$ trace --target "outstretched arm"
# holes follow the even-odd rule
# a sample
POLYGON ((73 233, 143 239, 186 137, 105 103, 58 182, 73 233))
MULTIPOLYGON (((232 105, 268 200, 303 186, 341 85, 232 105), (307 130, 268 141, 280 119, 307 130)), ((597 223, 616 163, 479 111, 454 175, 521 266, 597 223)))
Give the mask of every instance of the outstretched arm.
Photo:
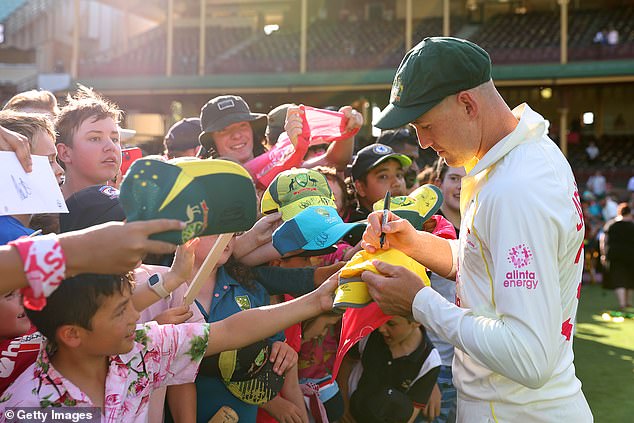
POLYGON ((242 311, 221 321, 210 324, 208 347, 205 354, 207 356, 221 352, 240 348, 246 346, 270 336, 296 323, 315 316, 332 309, 333 294, 338 282, 338 274, 335 274, 317 289, 310 293, 293 300, 279 304, 242 311))

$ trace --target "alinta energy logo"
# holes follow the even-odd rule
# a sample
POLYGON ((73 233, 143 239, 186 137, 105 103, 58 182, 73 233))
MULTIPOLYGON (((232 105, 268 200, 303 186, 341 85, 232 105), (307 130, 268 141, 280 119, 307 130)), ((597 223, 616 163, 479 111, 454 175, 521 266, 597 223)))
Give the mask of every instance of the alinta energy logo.
POLYGON ((507 256, 508 262, 512 264, 514 268, 512 271, 506 272, 503 286, 506 288, 525 288, 529 290, 536 289, 538 284, 538 280, 536 276, 535 272, 527 270, 519 270, 528 267, 532 260, 533 255, 530 249, 524 244, 520 244, 520 245, 510 248, 507 256))

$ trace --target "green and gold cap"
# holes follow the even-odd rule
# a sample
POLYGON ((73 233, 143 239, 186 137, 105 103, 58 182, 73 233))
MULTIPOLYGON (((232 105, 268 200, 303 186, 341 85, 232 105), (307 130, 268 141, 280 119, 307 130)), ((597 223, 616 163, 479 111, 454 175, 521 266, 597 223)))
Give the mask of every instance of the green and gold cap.
POLYGON ((249 230, 256 221, 257 199, 252 179, 246 170, 234 162, 222 160, 201 160, 193 158, 184 158, 166 162, 154 159, 139 159, 132 165, 121 186, 120 200, 128 221, 147 220, 161 218, 176 219, 186 222, 186 227, 181 231, 172 231, 155 234, 152 238, 177 244, 181 244, 195 237, 216 234, 237 232, 249 230))
MULTIPOLYGON (((422 230, 425 222, 438 211, 443 202, 443 196, 441 190, 436 186, 429 183, 418 188, 407 196, 401 196, 391 197, 390 202, 390 210, 398 216, 409 221, 417 230, 422 230)), ((383 200, 379 200, 373 204, 373 211, 383 210, 383 200)))
POLYGON ((325 176, 318 172, 310 169, 300 168, 295 168, 279 173, 271 183, 262 196, 261 205, 261 212, 264 214, 269 214, 280 211, 282 215, 282 220, 286 221, 291 219, 302 211, 311 206, 328 206, 336 208, 333 194, 325 176))

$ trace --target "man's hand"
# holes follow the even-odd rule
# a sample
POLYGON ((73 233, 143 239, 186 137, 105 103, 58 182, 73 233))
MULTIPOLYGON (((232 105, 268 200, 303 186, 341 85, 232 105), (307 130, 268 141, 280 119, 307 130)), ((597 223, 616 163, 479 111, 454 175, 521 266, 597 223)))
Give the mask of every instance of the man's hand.
POLYGON ((192 312, 188 306, 179 306, 168 309, 156 316, 155 316, 153 320, 160 324, 178 324, 183 323, 193 316, 192 312))
POLYGON ((32 172, 32 161, 29 141, 25 136, 0 126, 0 151, 14 151, 25 172, 32 172))
POLYGON ((297 364, 298 358, 298 354, 291 346, 284 342, 277 341, 272 344, 269 360, 274 363, 273 367, 273 371, 279 375, 283 375, 292 367, 297 364))
POLYGON ((281 423, 306 423, 302 417, 302 414, 295 404, 277 395, 276 397, 262 406, 261 407, 266 411, 277 421, 281 423))
POLYGON ((383 231, 386 235, 385 242, 383 245, 383 249, 395 248, 410 256, 412 250, 415 250, 419 240, 419 235, 415 228, 406 220, 399 217, 393 213, 389 212, 387 225, 382 226, 383 211, 377 211, 372 213, 368 217, 368 224, 362 239, 362 247, 370 253, 374 253, 380 249, 380 236, 383 231))
POLYGON ((166 231, 178 231, 184 228, 184 222, 167 219, 148 220, 129 223, 111 222, 95 226, 84 230, 66 233, 58 236, 67 260, 67 277, 81 273, 116 274, 124 273, 138 266, 145 255, 149 253, 160 254, 170 254, 176 250, 176 245, 164 241, 150 240, 149 235, 166 231))
POLYGON ((423 416, 430 422, 436 419, 440 415, 441 405, 441 393, 439 388, 436 383, 433 388, 429 399, 426 405, 422 410, 423 416))
POLYGON ((361 275, 362 280, 367 283, 369 292, 372 297, 386 315, 398 315, 411 318, 412 314, 412 304, 415 296, 424 286, 423 281, 414 273, 402 266, 395 266, 378 260, 373 262, 374 267, 382 274, 378 274, 368 271, 364 271, 361 275))

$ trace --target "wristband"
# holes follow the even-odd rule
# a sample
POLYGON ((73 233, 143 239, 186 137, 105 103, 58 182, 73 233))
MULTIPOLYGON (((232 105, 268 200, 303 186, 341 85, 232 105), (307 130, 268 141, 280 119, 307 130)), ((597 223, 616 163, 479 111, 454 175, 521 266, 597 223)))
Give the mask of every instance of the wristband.
POLYGON ((163 275, 159 273, 154 273, 156 274, 151 275, 148 281, 148 286, 160 297, 164 299, 171 296, 171 292, 165 288, 165 281, 163 275))
POLYGON ((33 238, 25 237, 8 243, 17 249, 23 263, 24 272, 30 287, 21 288, 24 307, 31 310, 42 310, 46 304, 46 299, 59 285, 64 278, 66 269, 66 259, 56 235, 52 234, 33 238))

